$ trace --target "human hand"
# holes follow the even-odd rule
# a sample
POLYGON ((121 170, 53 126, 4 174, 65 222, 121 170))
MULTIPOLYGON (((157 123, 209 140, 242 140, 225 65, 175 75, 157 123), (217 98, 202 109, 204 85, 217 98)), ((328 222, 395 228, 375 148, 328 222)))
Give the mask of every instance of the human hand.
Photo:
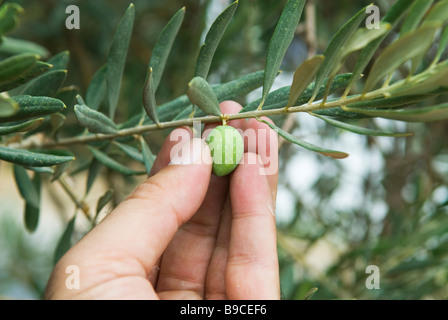
MULTIPOLYGON (((242 162, 230 176, 219 178, 211 174, 210 150, 202 139, 189 139, 190 151, 182 154, 183 165, 170 165, 170 151, 178 141, 166 140, 155 162, 149 178, 99 224, 63 256, 56 266, 50 278, 46 293, 46 299, 235 299, 280 299, 280 293, 274 210, 277 187, 278 146, 268 126, 254 119, 232 121, 228 124, 244 130, 254 130, 259 133, 255 144, 247 147, 242 162), (69 289, 66 285, 66 268, 72 265, 79 267, 80 289, 69 289), (275 173, 267 175, 265 169, 267 165, 275 167, 275 173), (262 148, 267 152, 259 153, 262 148)), ((221 104, 222 113, 237 113, 241 106, 234 102, 227 101, 221 104)), ((191 130, 184 128, 173 130, 171 136, 180 135, 192 137, 191 130)))

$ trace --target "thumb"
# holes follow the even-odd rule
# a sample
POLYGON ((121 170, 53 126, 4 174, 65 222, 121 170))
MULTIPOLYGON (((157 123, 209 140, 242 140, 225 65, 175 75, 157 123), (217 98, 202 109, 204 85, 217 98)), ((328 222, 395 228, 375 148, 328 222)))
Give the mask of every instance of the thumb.
POLYGON ((76 263, 75 259, 79 261, 87 259, 92 266, 93 259, 102 260, 101 265, 112 255, 113 259, 129 260, 135 264, 135 260, 142 265, 147 273, 151 270, 181 225, 192 217, 199 208, 206 194, 211 174, 211 162, 210 151, 206 143, 200 139, 193 139, 186 142, 181 148, 182 154, 174 157, 172 163, 137 187, 135 191, 75 246, 69 251, 70 263, 76 263), (124 253, 125 257, 116 257, 124 253))

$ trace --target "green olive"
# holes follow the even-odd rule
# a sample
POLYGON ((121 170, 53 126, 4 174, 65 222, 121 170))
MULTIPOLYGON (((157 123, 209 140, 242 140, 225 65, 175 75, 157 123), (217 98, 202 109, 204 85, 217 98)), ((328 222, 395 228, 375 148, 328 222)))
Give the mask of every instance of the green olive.
POLYGON ((206 140, 206 141, 210 148, 213 162, 212 170, 215 175, 221 177, 229 174, 234 171, 240 162, 244 152, 244 142, 239 132, 234 128, 230 126, 218 126, 211 131, 206 140))

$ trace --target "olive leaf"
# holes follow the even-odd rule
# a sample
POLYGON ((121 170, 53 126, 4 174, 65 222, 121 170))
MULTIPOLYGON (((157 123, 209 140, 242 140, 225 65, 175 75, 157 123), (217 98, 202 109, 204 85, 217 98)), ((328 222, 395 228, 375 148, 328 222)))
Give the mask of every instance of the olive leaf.
POLYGON ((313 288, 309 290, 305 295, 303 299, 304 300, 311 300, 311 299, 313 296, 318 290, 318 288, 313 288))
POLYGON ((100 197, 97 203, 96 211, 96 215, 95 220, 98 215, 105 206, 109 202, 112 200, 114 191, 111 189, 110 189, 106 191, 104 195, 100 197))
POLYGON ((88 167, 88 174, 86 182, 86 189, 85 194, 87 197, 87 195, 90 191, 102 167, 102 163, 101 163, 95 158, 93 158, 89 166, 88 167))
POLYGON ((344 96, 347 96, 355 82, 361 78, 363 72, 367 66, 374 56, 381 44, 390 32, 401 20, 409 8, 410 4, 411 4, 409 0, 397 0, 389 10, 381 22, 390 23, 392 27, 389 31, 377 39, 369 43, 360 53, 357 63, 354 68, 352 77, 349 83, 345 92, 344 91, 344 96))
POLYGON ((427 26, 420 28, 413 32, 409 33, 396 41, 385 49, 380 56, 376 59, 365 85, 364 93, 371 91, 383 78, 398 68, 404 63, 420 54, 421 52, 426 50, 432 42, 436 31, 439 25, 434 25, 432 24, 427 26))
POLYGON ((302 63, 297 69, 294 74, 293 81, 290 91, 289 95, 289 99, 287 103, 286 108, 293 106, 303 93, 306 89, 309 84, 316 75, 317 72, 320 67, 325 59, 324 55, 318 55, 307 60, 302 63))
MULTIPOLYGON (((401 107, 401 108, 412 105, 417 103, 428 99, 434 97, 434 95, 418 95, 414 96, 403 96, 388 98, 381 98, 368 101, 364 101, 348 105, 350 108, 354 108, 368 110, 383 109, 401 107)), ((363 114, 344 111, 341 107, 332 108, 319 110, 314 111, 314 113, 322 116, 327 116, 340 119, 358 119, 369 118, 369 116, 363 114)), ((330 103, 333 100, 329 100, 330 103)))
POLYGON ((23 95, 52 97, 57 93, 62 86, 67 76, 67 70, 54 70, 43 74, 34 79, 27 84, 24 88, 21 93, 23 95))
POLYGON ((436 91, 441 88, 448 88, 448 61, 445 61, 426 71, 409 79, 402 80, 395 85, 388 93, 392 96, 419 95, 431 93, 436 91))
POLYGON ((119 23, 110 48, 107 65, 107 85, 109 109, 109 117, 113 118, 115 114, 118 102, 122 81, 125 64, 133 27, 135 15, 135 6, 131 3, 119 23))
POLYGON ((89 132, 94 133, 113 134, 118 132, 117 128, 114 122, 109 118, 102 113, 98 111, 91 109, 87 106, 83 104, 75 104, 74 110, 78 119, 82 125, 88 128, 89 132))
POLYGON ((140 138, 140 143, 141 147, 145 166, 147 175, 151 174, 150 173, 155 160, 155 156, 152 153, 147 143, 143 137, 141 135, 140 138))
MULTIPOLYGON (((264 104, 264 110, 278 109, 286 107, 288 101, 291 88, 290 86, 286 86, 270 93, 267 98, 264 104)), ((329 94, 333 93, 346 87, 352 77, 352 73, 337 75, 334 79, 330 87, 329 94)), ((299 106, 304 104, 308 102, 313 94, 315 90, 315 82, 312 82, 306 89, 298 100, 293 103, 299 106)), ((256 110, 258 105, 260 104, 261 99, 259 99, 250 103, 241 110, 240 113, 252 111, 256 110)), ((327 87, 328 79, 326 79, 319 90, 318 94, 316 98, 321 99, 324 95, 327 87)))
POLYGON ((204 44, 202 46, 199 53, 197 60, 195 73, 195 77, 201 77, 206 79, 212 62, 213 57, 221 39, 231 20, 236 10, 238 5, 238 1, 235 1, 226 8, 216 19, 213 23, 208 32, 205 38, 204 44))
POLYGON ((445 23, 448 19, 448 2, 447 0, 443 0, 436 3, 425 18, 422 24, 423 26, 434 23, 434 22, 445 23))
POLYGON ((258 109, 261 110, 276 78, 282 62, 288 48, 293 40, 295 32, 301 17, 305 3, 305 0, 288 0, 285 6, 269 43, 266 61, 263 88, 262 98, 258 109))
POLYGON ((29 53, 24 53, 22 54, 18 54, 4 60, 0 61, 0 85, 2 85, 6 82, 14 81, 15 80, 35 66, 36 63, 40 57, 38 55, 29 53))
POLYGON ((32 120, 23 122, 18 124, 6 125, 0 126, 0 135, 4 135, 14 133, 21 132, 25 132, 33 130, 40 126, 43 122, 45 118, 40 118, 32 120))
POLYGON ((147 74, 147 78, 144 86, 143 95, 143 105, 145 110, 147 114, 154 123, 158 124, 159 122, 157 111, 157 105, 155 95, 155 84, 153 78, 153 69, 151 66, 148 70, 147 74))
POLYGON ((94 158, 107 167, 113 170, 121 173, 125 175, 138 175, 143 174, 146 172, 136 171, 130 169, 122 164, 116 161, 101 151, 90 146, 87 146, 87 147, 94 157, 94 158))
POLYGON ((156 43, 152 52, 151 57, 149 64, 148 69, 152 68, 153 71, 152 74, 154 84, 153 87, 154 92, 156 92, 158 87, 165 68, 166 63, 171 50, 175 39, 178 33, 185 16, 185 7, 184 7, 177 12, 171 19, 161 32, 156 43))
POLYGON ((53 260, 54 264, 56 264, 62 257, 71 247, 72 246, 71 241, 72 236, 75 228, 76 214, 76 212, 74 216, 70 221, 69 221, 60 239, 59 240, 55 250, 53 260))
POLYGON ((413 4, 410 7, 410 11, 408 15, 404 21, 400 31, 400 35, 401 37, 407 34, 407 33, 415 31, 425 15, 434 2, 434 0, 415 0, 413 4))
POLYGON ((32 182, 31 179, 23 166, 18 165, 14 165, 13 168, 15 180, 20 193, 23 199, 28 203, 38 208, 40 204, 39 193, 32 182))
POLYGON ((144 160, 143 155, 139 150, 129 145, 117 142, 118 141, 113 141, 113 144, 117 146, 120 149, 127 155, 131 158, 143 164, 144 164, 144 160))
POLYGON ((434 65, 439 62, 442 56, 448 45, 448 25, 444 30, 441 36, 439 43, 439 47, 435 58, 433 64, 434 65))
POLYGON ((7 81, 1 84, 0 85, 0 92, 7 91, 18 87, 37 77, 38 76, 51 69, 53 66, 47 63, 40 61, 36 61, 33 67, 32 68, 16 77, 12 80, 7 81))
POLYGON ((206 113, 211 115, 220 116, 222 114, 219 106, 219 102, 214 91, 207 81, 201 77, 194 77, 188 85, 187 95, 192 104, 199 106, 198 107, 206 113))
MULTIPOLYGON (((314 101, 318 94, 319 89, 332 70, 335 60, 338 56, 340 48, 344 47, 353 35, 358 27, 365 17, 366 13, 366 8, 364 8, 360 11, 341 27, 334 37, 331 40, 323 54, 325 56, 325 60, 317 73, 315 90, 310 100, 310 103, 314 101)), ((331 81, 328 82, 331 84, 331 81)))
POLYGON ((358 134, 363 135, 372 136, 395 137, 408 137, 414 135, 411 133, 399 133, 385 132, 361 127, 350 124, 315 114, 311 113, 314 116, 318 118, 335 127, 358 134))
POLYGON ((38 195, 39 200, 38 207, 33 204, 32 204, 27 201, 25 204, 25 210, 24 215, 25 225, 26 229, 30 232, 34 232, 37 228, 39 220, 40 214, 40 204, 41 182, 40 173, 35 173, 33 178, 31 182, 36 190, 38 195))
POLYGON ((276 126, 269 122, 265 120, 261 120, 263 123, 267 124, 270 128, 274 130, 281 136, 285 139, 290 142, 306 149, 320 154, 334 159, 343 159, 348 157, 349 155, 343 152, 331 150, 319 147, 307 142, 301 140, 289 133, 276 126))
POLYGON ((361 28, 356 31, 350 39, 347 44, 340 49, 338 54, 335 59, 333 67, 330 73, 330 77, 333 77, 341 69, 343 64, 349 55, 354 52, 358 51, 366 47, 370 43, 375 40, 381 37, 385 34, 389 32, 391 28, 391 24, 384 22, 382 22, 379 29, 374 29, 370 30, 366 28, 361 28))
POLYGON ((86 103, 90 108, 94 110, 98 110, 106 94, 107 90, 107 80, 106 82, 107 74, 107 65, 104 65, 96 71, 88 87, 86 94, 86 103))
POLYGON ((9 117, 13 116, 14 115, 18 112, 19 106, 13 99, 8 98, 4 98, 0 95, 0 123, 2 119, 2 118, 9 117))
MULTIPOLYGON (((14 101, 19 107, 13 115, 6 117, 0 118, 0 123, 40 117, 54 113, 63 111, 66 107, 62 101, 53 98, 43 97, 34 97, 27 95, 22 95, 20 96, 15 96, 9 99, 14 101)), ((0 103, 2 101, 0 98, 0 103)))
MULTIPOLYGON (((252 72, 239 78, 226 83, 212 86, 213 89, 219 101, 234 99, 237 97, 246 95, 250 92, 262 86, 263 78, 263 71, 252 72)), ((160 121, 164 122, 167 121, 171 121, 176 118, 188 108, 191 106, 191 103, 186 94, 185 94, 158 107, 158 114, 160 121)), ((125 122, 119 125, 120 129, 133 127, 139 124, 141 118, 141 114, 135 115, 125 122)), ((145 118, 144 124, 149 124, 152 122, 149 118, 145 118)))
POLYGON ((14 3, 8 3, 10 2, 3 4, 0 8, 0 37, 4 34, 5 34, 15 29, 18 24, 18 15, 23 13, 24 9, 18 4, 14 3))
POLYGON ((6 147, 0 146, 0 159, 5 161, 10 162, 24 166, 38 167, 55 165, 75 160, 74 156, 68 154, 64 155, 49 154, 45 153, 35 152, 24 150, 11 149, 6 147))
POLYGON ((49 52, 46 48, 42 46, 26 40, 12 38, 10 37, 2 37, 1 39, 2 41, 0 45, 0 53, 10 56, 17 54, 28 53, 38 54, 41 58, 45 58, 49 56, 49 52))
POLYGON ((377 117, 394 120, 409 122, 428 122, 437 121, 441 120, 448 119, 448 104, 443 104, 431 107, 416 108, 401 110, 367 110, 356 108, 347 107, 343 107, 344 111, 354 112, 364 114, 373 117, 377 117))
POLYGON ((49 64, 53 65, 53 69, 56 70, 63 70, 67 69, 70 58, 70 53, 67 49, 53 56, 46 61, 49 64))

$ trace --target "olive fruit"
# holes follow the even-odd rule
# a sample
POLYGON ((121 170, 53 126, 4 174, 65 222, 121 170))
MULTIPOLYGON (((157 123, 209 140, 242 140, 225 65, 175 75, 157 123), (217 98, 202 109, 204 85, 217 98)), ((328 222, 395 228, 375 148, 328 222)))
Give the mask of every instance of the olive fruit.
POLYGON ((206 140, 206 141, 210 148, 213 162, 212 167, 212 172, 217 176, 221 177, 230 174, 238 165, 244 153, 244 144, 243 139, 239 132, 234 128, 230 126, 218 126, 211 131, 206 140))

